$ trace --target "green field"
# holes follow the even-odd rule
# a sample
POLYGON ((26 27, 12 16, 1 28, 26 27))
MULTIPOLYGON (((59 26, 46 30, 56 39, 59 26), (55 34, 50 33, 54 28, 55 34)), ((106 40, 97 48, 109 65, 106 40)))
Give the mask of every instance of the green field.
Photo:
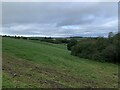
POLYGON ((65 44, 53 44, 45 42, 26 40, 19 39, 3 38, 3 65, 3 88, 9 88, 7 87, 16 88, 14 87, 21 88, 27 87, 36 88, 34 87, 41 88, 113 88, 117 88, 118 86, 118 67, 116 64, 108 63, 104 63, 98 62, 91 60, 84 59, 74 56, 73 57, 67 49, 65 44))

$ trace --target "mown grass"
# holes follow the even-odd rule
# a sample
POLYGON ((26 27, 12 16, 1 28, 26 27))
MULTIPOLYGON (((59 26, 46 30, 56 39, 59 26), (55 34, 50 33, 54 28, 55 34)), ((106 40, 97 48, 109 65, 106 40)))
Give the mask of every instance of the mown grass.
MULTIPOLYGON (((84 81, 86 85, 84 86, 94 87, 98 87, 103 88, 108 87, 106 88, 118 87, 118 66, 114 64, 110 63, 103 63, 85 59, 76 57, 71 55, 70 56, 70 51, 67 50, 65 45, 59 45, 61 44, 55 45, 57 44, 52 44, 44 42, 36 41, 25 40, 19 39, 21 40, 8 38, 3 38, 3 54, 6 53, 12 56, 36 63, 42 66, 44 66, 48 68, 53 68, 65 75, 68 74, 74 77, 76 77, 84 81)), ((66 80, 59 78, 57 78, 61 83, 69 87, 80 87, 80 88, 84 87, 83 85, 76 81, 76 82, 71 81, 68 83, 64 81, 66 80)), ((7 82, 8 82, 9 84, 9 80, 6 82, 5 79, 3 85, 4 87, 8 87, 8 86, 7 82)), ((51 76, 47 75, 49 76, 45 77, 54 80, 56 80, 56 78, 51 78, 51 76)), ((66 76, 67 79, 70 79, 69 76, 66 76)), ((57 74, 56 74, 57 76, 59 75, 57 74)), ((3 77, 4 78, 7 76, 3 77)), ((12 88, 12 85, 11 86, 12 88)), ((22 88, 22 85, 21 86, 22 88)))

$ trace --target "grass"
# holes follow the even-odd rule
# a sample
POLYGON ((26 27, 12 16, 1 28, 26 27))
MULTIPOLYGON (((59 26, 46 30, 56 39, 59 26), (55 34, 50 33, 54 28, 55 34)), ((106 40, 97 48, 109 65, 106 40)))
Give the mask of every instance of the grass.
POLYGON ((4 85, 1 87, 5 88, 3 87, 7 88, 14 88, 19 87, 30 88, 30 86, 29 85, 22 82, 16 81, 11 78, 13 77, 10 77, 7 73, 3 72, 3 81, 2 85, 4 85), (8 87, 6 87, 6 86, 7 86, 8 87))
POLYGON ((85 59, 76 57, 71 55, 70 56, 70 51, 67 50, 65 45, 56 44, 52 44, 45 42, 35 41, 25 40, 19 39, 21 40, 8 38, 3 38, 3 64, 6 63, 3 66, 3 68, 7 68, 3 71, 4 78, 3 76, 3 87, 14 87, 16 86, 14 82, 10 82, 13 84, 8 85, 9 81, 10 81, 9 78, 14 81, 16 82, 20 82, 21 83, 17 84, 17 87, 42 87, 46 88, 51 87, 77 87, 81 88, 85 87, 89 88, 90 87, 109 88, 118 87, 118 66, 114 64, 110 63, 103 63, 85 59), (10 76, 9 70, 5 70, 8 68, 11 68, 11 72, 17 72, 17 70, 22 69, 22 71, 21 72, 24 77, 18 77, 14 78, 10 76), (29 74, 33 75, 30 77, 34 79, 31 80, 32 83, 29 83, 29 77, 24 75, 29 74), (35 68, 36 64, 42 72, 38 71, 40 70, 35 69, 32 71, 30 71, 32 66, 32 69, 35 68), (31 66, 27 68, 27 66, 23 64, 23 66, 21 63, 22 63, 25 62, 26 64, 33 63, 29 65, 31 66), (41 83, 38 83, 38 79, 42 80, 41 81, 41 83), (19 64, 21 64, 20 68, 15 65, 17 64, 19 67, 19 64), (7 61, 12 62, 12 64, 8 63, 7 62, 7 61), (13 68, 9 66, 13 64, 13 68), (13 71, 14 68, 17 68, 16 70, 13 71), (25 80, 21 80, 21 78, 23 79, 25 80), (42 67, 42 71, 41 69, 42 67), (26 80, 25 78, 26 76, 26 80))

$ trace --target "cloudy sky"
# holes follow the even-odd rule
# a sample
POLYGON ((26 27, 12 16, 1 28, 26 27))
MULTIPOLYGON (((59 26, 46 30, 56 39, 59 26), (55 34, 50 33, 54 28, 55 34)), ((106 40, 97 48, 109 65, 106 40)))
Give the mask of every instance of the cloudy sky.
POLYGON ((88 2, 90 3, 82 2, 57 2, 44 2, 46 3, 40 2, 4 2, 2 5, 2 17, 3 27, 2 34, 5 35, 5 34, 9 35, 13 35, 32 36, 50 36, 59 37, 78 36, 107 36, 110 31, 111 33, 111 31, 115 33, 118 31, 118 3, 116 2, 88 2))

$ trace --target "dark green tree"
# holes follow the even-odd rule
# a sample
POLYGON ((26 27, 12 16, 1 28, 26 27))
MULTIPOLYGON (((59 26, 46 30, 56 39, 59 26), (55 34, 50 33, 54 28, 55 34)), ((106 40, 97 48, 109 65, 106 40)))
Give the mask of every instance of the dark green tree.
POLYGON ((73 48, 71 47, 77 44, 77 40, 75 39, 71 39, 67 45, 67 49, 70 50, 73 48))

